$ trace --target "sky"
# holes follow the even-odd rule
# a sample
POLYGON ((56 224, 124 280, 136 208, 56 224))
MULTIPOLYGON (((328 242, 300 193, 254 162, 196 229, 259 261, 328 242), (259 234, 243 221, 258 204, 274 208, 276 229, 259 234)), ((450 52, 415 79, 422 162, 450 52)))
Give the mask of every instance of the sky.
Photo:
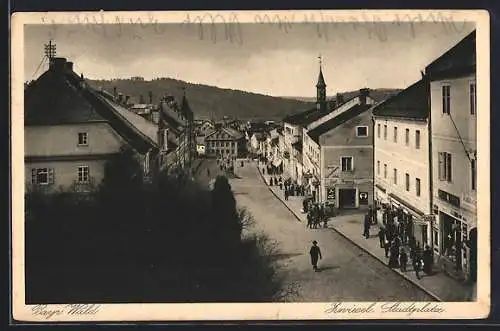
POLYGON ((457 43, 474 29, 473 23, 457 23, 452 26, 441 23, 337 23, 320 24, 295 23, 288 25, 244 23, 207 25, 172 23, 159 24, 59 25, 26 25, 24 31, 25 44, 24 73, 25 80, 35 79, 48 68, 47 61, 43 62, 44 46, 51 39, 55 42, 57 55, 74 62, 74 70, 88 78, 99 79, 128 78, 134 76, 142 76, 147 80, 159 77, 167 77, 191 82, 276 96, 315 97, 320 55, 328 95, 363 88, 405 88, 420 79, 420 70, 457 43))

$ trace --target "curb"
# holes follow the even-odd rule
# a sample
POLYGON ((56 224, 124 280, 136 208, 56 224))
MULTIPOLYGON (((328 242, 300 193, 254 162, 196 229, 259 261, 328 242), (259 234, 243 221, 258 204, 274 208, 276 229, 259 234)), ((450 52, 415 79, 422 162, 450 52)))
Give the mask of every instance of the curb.
MULTIPOLYGON (((439 302, 444 302, 439 296, 425 288, 424 286, 416 282, 405 274, 396 269, 392 268, 388 268, 401 277, 410 282, 429 295, 439 302)), ((367 253, 380 263, 387 267, 388 266, 373 253, 355 242, 339 230, 334 227, 328 229, 330 229, 342 236, 342 237, 361 250, 367 253)), ((257 169, 266 186, 277 199, 292 213, 299 222, 302 222, 294 210, 293 210, 272 190, 267 183, 264 176, 257 167, 257 169)))
POLYGON ((268 185, 264 176, 257 166, 257 170, 261 177, 261 178, 269 191, 287 208, 285 209, 288 209, 296 219, 298 222, 302 223, 302 221, 292 209, 275 193, 268 185))
MULTIPOLYGON (((405 274, 396 269, 392 268, 388 268, 406 280, 410 282, 432 297, 436 300, 440 302, 444 301, 437 295, 431 291, 427 289, 422 285, 416 282, 405 274)), ((382 264, 387 267, 387 265, 373 253, 360 245, 348 237, 343 233, 337 229, 333 227, 334 228, 328 228, 334 231, 340 235, 349 242, 370 255, 376 260, 380 262, 382 264)))

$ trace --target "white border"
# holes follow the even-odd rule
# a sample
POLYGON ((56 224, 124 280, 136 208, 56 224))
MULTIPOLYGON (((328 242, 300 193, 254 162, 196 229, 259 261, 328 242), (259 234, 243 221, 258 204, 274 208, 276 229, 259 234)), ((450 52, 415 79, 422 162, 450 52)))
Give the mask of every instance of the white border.
MULTIPOLYGON (((12 76, 12 150, 12 250, 13 318, 17 320, 43 322, 66 321, 157 321, 180 320, 268 320, 335 319, 403 319, 408 318, 433 319, 482 318, 488 315, 490 307, 490 214, 489 168, 490 162, 489 143, 489 70, 490 66, 489 49, 489 13, 483 10, 442 10, 436 11, 392 10, 292 11, 281 11, 165 12, 103 12, 15 13, 12 17, 11 39, 12 43, 12 76), (478 241, 478 275, 477 302, 443 303, 436 304, 444 311, 440 313, 426 312, 404 313, 384 312, 384 303, 341 303, 347 306, 371 307, 371 313, 328 313, 329 303, 195 304, 101 304, 93 315, 68 315, 66 305, 48 305, 47 309, 60 312, 49 318, 31 313, 33 306, 25 305, 24 270, 24 139, 23 131, 24 119, 23 105, 24 73, 23 47, 24 43, 23 25, 45 22, 65 24, 74 24, 78 21, 91 23, 140 22, 160 23, 173 22, 226 22, 255 23, 266 22, 266 17, 275 22, 286 19, 296 23, 304 22, 306 17, 309 22, 321 23, 334 22, 384 22, 397 20, 416 23, 426 21, 435 21, 445 18, 461 21, 471 21, 476 23, 477 45, 477 101, 478 134, 477 138, 478 154, 478 197, 477 204, 479 228, 478 241)), ((426 303, 400 303, 403 307, 412 304, 421 308, 426 303)))

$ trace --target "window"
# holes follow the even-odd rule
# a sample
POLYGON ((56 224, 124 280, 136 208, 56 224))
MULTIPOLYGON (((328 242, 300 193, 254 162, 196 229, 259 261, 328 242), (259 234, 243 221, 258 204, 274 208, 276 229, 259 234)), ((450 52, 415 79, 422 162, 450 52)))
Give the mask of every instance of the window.
POLYGON ((384 125, 384 140, 387 140, 387 125, 384 125))
POLYGON ((381 125, 379 124, 377 124, 377 135, 379 139, 381 136, 381 125))
POLYGON ((387 178, 387 164, 384 164, 384 178, 387 178))
POLYGON ((396 144, 397 142, 398 133, 397 131, 397 127, 394 127, 394 133, 393 140, 396 144))
POLYGON ((78 169, 78 183, 88 183, 89 181, 89 167, 87 166, 79 166, 78 169))
POLYGON ((380 161, 377 161, 377 174, 380 175, 380 161))
POLYGON ((405 176, 405 185, 406 191, 409 191, 410 189, 410 177, 408 173, 406 173, 405 176))
POLYGON ((476 93, 476 84, 475 82, 471 82, 469 86, 469 95, 470 109, 470 113, 471 115, 475 115, 476 113, 477 102, 476 93))
POLYGON ((356 127, 356 136, 359 137, 367 137, 368 135, 368 127, 366 126, 360 126, 356 127))
POLYGON ((442 110, 443 114, 450 114, 450 85, 443 85, 442 88, 442 110))
POLYGON ((405 129, 405 145, 407 146, 409 145, 410 135, 410 131, 407 127, 407 129, 405 129))
POLYGON ((396 186, 397 184, 397 170, 395 167, 393 170, 393 182, 396 186))
POLYGON ((150 158, 150 152, 146 152, 148 153, 144 156, 144 162, 143 167, 144 173, 145 175, 149 174, 149 170, 150 162, 149 164, 150 158))
POLYGON ((44 185, 53 184, 54 182, 54 170, 50 168, 35 168, 33 169, 32 170, 32 184, 37 185, 44 185))
POLYGON ((439 180, 451 182, 452 178, 452 157, 450 153, 444 152, 439 152, 438 155, 438 176, 439 180))
POLYGON ((472 159, 471 162, 471 188, 474 192, 476 190, 477 180, 476 162, 476 159, 472 159))
POLYGON ((416 149, 420 149, 420 130, 416 130, 415 133, 415 147, 416 149))
POLYGON ((86 132, 79 132, 78 135, 78 146, 87 146, 88 144, 88 133, 86 132))
POLYGON ((417 178, 416 177, 415 182, 416 195, 418 198, 421 194, 420 180, 421 179, 417 178))
POLYGON ((341 170, 344 172, 352 171, 353 169, 353 157, 347 156, 349 157, 341 157, 341 170))

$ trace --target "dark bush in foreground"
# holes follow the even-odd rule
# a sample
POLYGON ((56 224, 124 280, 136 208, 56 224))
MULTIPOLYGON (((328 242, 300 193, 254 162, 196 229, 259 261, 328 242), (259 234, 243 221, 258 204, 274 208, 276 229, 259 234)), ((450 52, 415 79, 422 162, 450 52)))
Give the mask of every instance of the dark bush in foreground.
POLYGON ((153 184, 143 185, 139 167, 126 151, 121 156, 111 161, 106 170, 104 185, 94 194, 85 196, 68 193, 47 195, 31 191, 26 198, 26 265, 27 303, 99 302, 199 302, 272 301, 280 291, 280 285, 262 237, 249 236, 242 240, 241 231, 248 223, 248 215, 237 210, 235 200, 228 182, 224 177, 217 178, 213 191, 200 187, 181 172, 174 174, 163 173, 154 178, 153 184))

